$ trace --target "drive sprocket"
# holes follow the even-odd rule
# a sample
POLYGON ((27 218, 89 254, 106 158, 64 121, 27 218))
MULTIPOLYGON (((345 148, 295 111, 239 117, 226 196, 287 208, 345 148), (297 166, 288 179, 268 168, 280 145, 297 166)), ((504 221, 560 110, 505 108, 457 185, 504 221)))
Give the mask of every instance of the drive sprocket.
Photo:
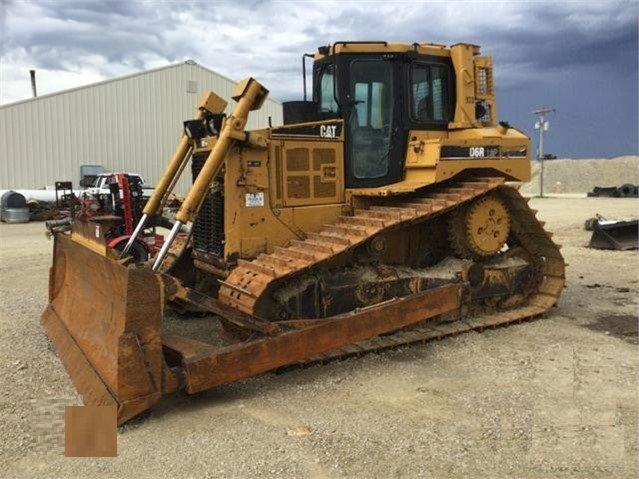
POLYGON ((498 196, 490 194, 477 199, 465 208, 461 208, 452 215, 449 227, 450 239, 452 247, 459 256, 465 258, 477 259, 492 256, 500 251, 508 239, 510 232, 510 215, 506 205, 498 196))

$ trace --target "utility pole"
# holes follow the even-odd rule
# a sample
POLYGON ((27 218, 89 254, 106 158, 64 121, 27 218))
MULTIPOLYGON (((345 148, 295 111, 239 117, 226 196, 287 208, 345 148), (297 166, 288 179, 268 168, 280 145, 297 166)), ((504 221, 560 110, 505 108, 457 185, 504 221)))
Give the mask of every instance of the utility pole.
POLYGON ((533 111, 533 114, 537 115, 537 120, 535 123, 535 129, 539 130, 538 151, 538 159, 540 166, 540 196, 542 199, 544 195, 543 191, 544 181, 543 183, 544 170, 543 147, 543 133, 549 129, 549 123, 545 116, 545 114, 557 111, 553 108, 543 107, 533 111))

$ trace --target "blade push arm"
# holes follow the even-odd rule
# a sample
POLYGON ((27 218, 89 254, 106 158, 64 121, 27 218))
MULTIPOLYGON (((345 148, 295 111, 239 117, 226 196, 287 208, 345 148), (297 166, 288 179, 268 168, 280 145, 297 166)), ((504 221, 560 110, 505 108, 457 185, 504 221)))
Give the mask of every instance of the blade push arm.
POLYGON ((172 243, 183 224, 192 220, 196 217, 203 199, 213 179, 218 173, 228 152, 236 140, 244 141, 248 139, 248 135, 244 130, 248 117, 249 111, 260 109, 269 92, 258 82, 251 77, 240 82, 236 88, 233 97, 237 104, 233 114, 225 120, 216 143, 211 151, 186 198, 175 217, 176 222, 154 263, 153 270, 158 270, 172 243))
MULTIPOLYGON (((191 142, 184 132, 162 176, 156 186, 152 195, 144 207, 142 216, 121 254, 123 258, 128 252, 145 225, 148 217, 158 214, 165 204, 187 163, 192 146, 191 142)), ((200 99, 197 110, 194 116, 194 120, 202 120, 209 113, 222 113, 227 106, 227 102, 212 92, 205 92, 200 99)))

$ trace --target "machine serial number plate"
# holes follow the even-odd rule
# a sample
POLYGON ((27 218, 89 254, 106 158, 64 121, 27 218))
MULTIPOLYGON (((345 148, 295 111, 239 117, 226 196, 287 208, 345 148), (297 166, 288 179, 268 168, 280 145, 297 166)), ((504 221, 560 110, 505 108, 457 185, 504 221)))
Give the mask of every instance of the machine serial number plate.
POLYGON ((247 193, 245 196, 245 207, 264 207, 264 193, 260 192, 261 193, 247 193))

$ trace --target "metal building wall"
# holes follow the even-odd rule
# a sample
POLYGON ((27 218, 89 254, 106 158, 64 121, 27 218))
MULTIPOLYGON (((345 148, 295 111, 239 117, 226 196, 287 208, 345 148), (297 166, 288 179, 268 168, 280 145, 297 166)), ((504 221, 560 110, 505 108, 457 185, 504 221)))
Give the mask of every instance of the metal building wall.
MULTIPOLYGON (((192 62, 166 67, 0 107, 0 189, 21 189, 40 188, 58 181, 72 180, 75 189, 79 187, 80 166, 84 164, 101 164, 109 171, 128 171, 140 173, 149 184, 155 184, 174 150, 182 131, 182 121, 193 117, 198 99, 203 91, 211 90, 229 102, 227 113, 231 112, 236 103, 230 98, 235 86, 234 82, 192 62)), ((273 126, 282 124, 282 105, 272 100, 267 100, 261 110, 251 113, 246 129, 265 128, 270 116, 273 126)), ((178 185, 177 192, 185 192, 191 181, 185 177, 178 185)))

